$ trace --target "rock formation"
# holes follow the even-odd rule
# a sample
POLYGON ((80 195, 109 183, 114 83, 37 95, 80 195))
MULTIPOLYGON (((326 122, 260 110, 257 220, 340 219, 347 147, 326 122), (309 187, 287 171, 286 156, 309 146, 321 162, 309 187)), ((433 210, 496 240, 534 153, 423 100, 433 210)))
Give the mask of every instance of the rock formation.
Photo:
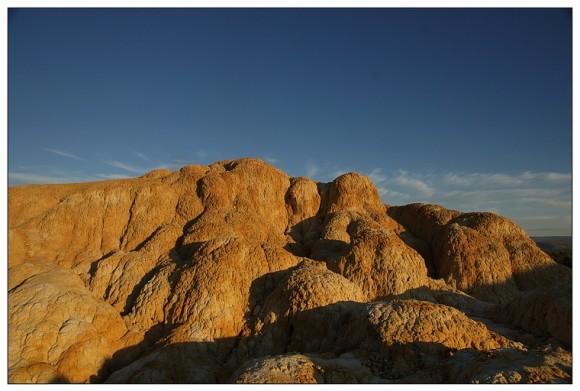
POLYGON ((571 269, 554 262, 511 220, 489 213, 463 213, 428 204, 385 206, 369 178, 350 172, 329 183, 317 183, 307 178, 292 178, 258 159, 238 159, 205 166, 187 166, 178 171, 156 170, 139 178, 80 184, 19 186, 9 188, 8 331, 9 383, 73 382, 78 383, 224 383, 571 383, 571 269))

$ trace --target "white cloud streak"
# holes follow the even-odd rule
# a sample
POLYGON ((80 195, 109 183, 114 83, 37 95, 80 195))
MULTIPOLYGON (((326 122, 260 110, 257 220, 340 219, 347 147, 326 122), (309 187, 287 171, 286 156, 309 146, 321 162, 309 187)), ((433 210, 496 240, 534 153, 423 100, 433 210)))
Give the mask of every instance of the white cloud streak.
POLYGON ((506 188, 520 188, 540 183, 553 184, 571 183, 571 174, 557 173, 535 173, 527 171, 518 175, 512 175, 493 173, 489 174, 475 173, 464 174, 450 173, 446 174, 443 179, 446 184, 459 188, 463 187, 473 189, 506 188))
POLYGON ((116 161, 105 161, 104 163, 113 167, 137 174, 142 174, 146 172, 148 170, 129 165, 122 162, 116 161))
POLYGON ((386 175, 380 169, 376 168, 367 174, 375 184, 384 202, 390 205, 401 205, 417 202, 440 204, 445 207, 462 211, 489 211, 506 216, 521 225, 531 234, 570 234, 572 199, 571 195, 572 183, 572 173, 542 172, 526 171, 518 174, 496 173, 460 173, 456 172, 440 173, 414 173, 402 170, 386 175))
POLYGON ((320 170, 318 166, 314 163, 313 162, 309 162, 306 166, 306 176, 310 178, 312 178, 317 175, 320 170))
POLYGON ((77 183, 94 181, 95 177, 76 174, 75 172, 68 175, 64 174, 38 174, 32 173, 12 172, 8 172, 8 180, 10 185, 31 184, 48 184, 71 183, 77 183))
POLYGON ((72 153, 65 151, 57 149, 54 149, 44 148, 44 152, 45 151, 64 157, 81 161, 83 160, 85 160, 72 153))
POLYGON ((394 179, 394 183, 403 189, 413 193, 420 197, 431 197, 434 195, 435 191, 432 186, 416 175, 411 174, 404 170, 400 170, 398 175, 394 179))
POLYGON ((367 175, 375 185, 379 185, 387 180, 387 175, 386 177, 383 173, 382 175, 382 170, 378 168, 375 168, 367 175))
POLYGON ((153 163, 146 155, 137 151, 133 151, 134 154, 143 160, 149 163, 153 163))

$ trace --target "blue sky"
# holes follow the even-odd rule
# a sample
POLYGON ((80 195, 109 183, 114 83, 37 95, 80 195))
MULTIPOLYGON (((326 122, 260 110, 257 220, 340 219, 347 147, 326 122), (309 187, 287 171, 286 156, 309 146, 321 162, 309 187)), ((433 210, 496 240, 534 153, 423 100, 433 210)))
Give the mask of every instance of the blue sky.
POLYGON ((8 180, 10 185, 90 181, 137 176, 156 168, 176 169, 191 163, 206 164, 225 159, 249 156, 263 158, 292 176, 306 176, 325 182, 352 170, 371 176, 386 204, 401 205, 413 202, 429 202, 464 211, 491 211, 510 217, 534 236, 571 234, 572 106, 572 22, 571 9, 440 9, 11 9, 8 16, 8 180))

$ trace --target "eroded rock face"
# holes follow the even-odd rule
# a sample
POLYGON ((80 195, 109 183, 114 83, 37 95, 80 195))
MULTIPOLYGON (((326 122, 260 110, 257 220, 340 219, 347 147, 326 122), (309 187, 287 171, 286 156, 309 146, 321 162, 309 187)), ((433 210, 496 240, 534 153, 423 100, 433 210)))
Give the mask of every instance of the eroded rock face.
MULTIPOLYGON (((27 382, 32 381, 45 382, 59 380, 74 382, 81 382, 97 378, 102 367, 118 348, 124 346, 123 338, 128 331, 122 318, 114 308, 106 303, 93 297, 80 278, 73 272, 51 264, 41 264, 37 262, 26 266, 33 266, 36 272, 10 290, 9 309, 9 358, 11 365, 9 377, 11 382, 27 382)), ((20 265, 10 269, 9 280, 13 279, 12 273, 19 274, 20 265)))
POLYGON ((424 203, 396 207, 383 204, 369 178, 352 172, 324 185, 307 178, 290 178, 279 170, 255 158, 218 162, 208 166, 188 166, 178 171, 157 170, 139 178, 83 184, 11 187, 9 191, 9 382, 17 383, 80 382, 139 383, 312 383, 571 382, 571 270, 554 262, 513 222, 491 213, 463 213, 424 203))
POLYGON ((413 204, 401 207, 391 207, 388 213, 406 226, 411 233, 428 243, 431 249, 437 277, 444 279, 446 283, 482 300, 498 303, 505 303, 515 298, 519 292, 539 287, 547 287, 560 282, 572 282, 570 269, 554 262, 548 255, 538 248, 519 226, 506 218, 490 213, 462 213, 446 210, 440 206, 421 204, 413 204))

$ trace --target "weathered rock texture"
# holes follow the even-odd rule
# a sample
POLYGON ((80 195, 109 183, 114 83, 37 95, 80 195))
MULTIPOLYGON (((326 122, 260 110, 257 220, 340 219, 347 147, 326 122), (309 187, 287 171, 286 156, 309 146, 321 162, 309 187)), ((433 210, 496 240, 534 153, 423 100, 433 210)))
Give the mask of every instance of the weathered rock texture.
POLYGON ((311 383, 466 383, 571 382, 571 270, 554 262, 512 221, 490 213, 464 213, 425 203, 396 207, 383 204, 369 178, 353 173, 340 176, 331 183, 317 183, 307 178, 293 178, 257 159, 241 159, 204 166, 188 166, 176 172, 157 170, 139 178, 94 183, 11 187, 9 191, 9 320, 8 325, 9 381, 15 383, 77 382, 142 383, 186 382, 311 383))

